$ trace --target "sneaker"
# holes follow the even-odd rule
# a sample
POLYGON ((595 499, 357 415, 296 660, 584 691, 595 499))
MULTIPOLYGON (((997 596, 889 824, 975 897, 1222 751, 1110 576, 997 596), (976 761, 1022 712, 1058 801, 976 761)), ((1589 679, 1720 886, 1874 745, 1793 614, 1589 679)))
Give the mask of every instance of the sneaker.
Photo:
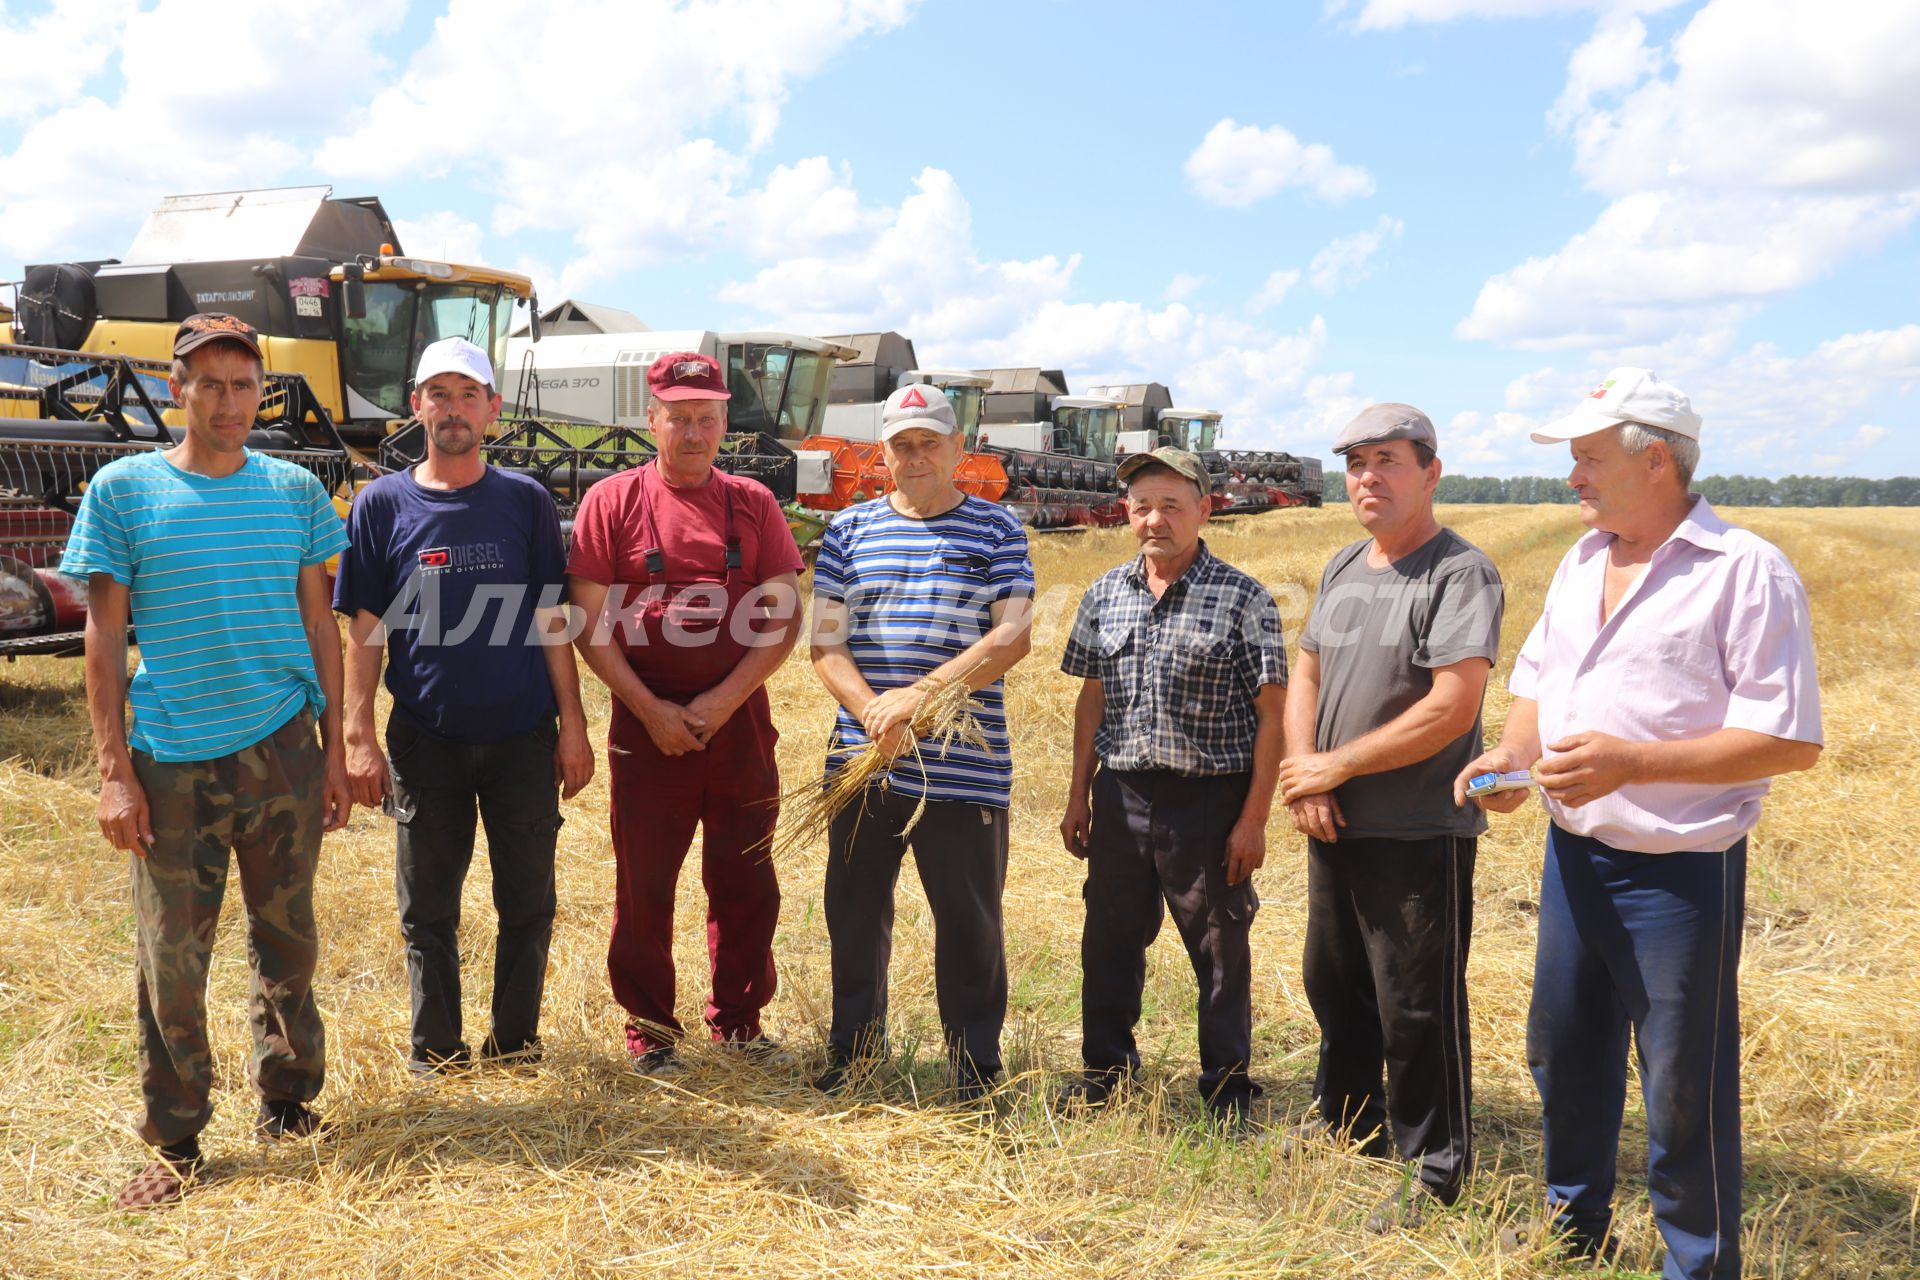
POLYGON ((740 1056, 757 1067, 770 1070, 790 1068, 798 1062, 797 1056, 778 1042, 763 1034, 747 1039, 722 1039, 715 1042, 722 1049, 740 1056))
POLYGON ((258 1113, 255 1129, 256 1137, 263 1141, 290 1139, 324 1139, 330 1136, 335 1126, 302 1103, 288 1100, 265 1100, 258 1113))
POLYGON ((483 1066, 506 1068, 523 1068, 538 1065, 544 1058, 544 1046, 537 1035, 529 1038, 516 1047, 504 1048, 490 1033, 483 1042, 476 1059, 483 1066))
POLYGON ((116 1207, 122 1211, 135 1212, 158 1207, 180 1199, 184 1193, 186 1183, 200 1172, 205 1163, 195 1137, 160 1148, 151 1162, 123 1186, 116 1195, 116 1207))
POLYGON ((685 1064, 678 1058, 673 1046, 658 1046, 631 1057, 631 1069, 637 1074, 657 1079, 665 1079, 680 1076, 686 1072, 685 1064))

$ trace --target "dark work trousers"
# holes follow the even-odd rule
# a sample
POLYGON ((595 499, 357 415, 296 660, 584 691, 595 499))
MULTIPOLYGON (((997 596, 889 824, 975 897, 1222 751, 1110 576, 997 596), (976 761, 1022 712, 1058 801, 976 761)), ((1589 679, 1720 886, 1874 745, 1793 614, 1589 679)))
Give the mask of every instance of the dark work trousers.
POLYGON ((560 817, 554 767, 557 724, 550 719, 521 734, 495 743, 462 743, 439 737, 397 709, 388 720, 387 740, 397 832, 396 887, 408 965, 412 1011, 411 1056, 418 1062, 464 1057, 457 934, 463 885, 473 856, 477 811, 486 833, 498 927, 491 1012, 493 1048, 500 1053, 518 1052, 536 1040, 556 903, 554 864, 560 817))
POLYGON ((830 944, 833 997, 829 1047, 837 1057, 876 1055, 884 1051, 895 892, 904 855, 910 845, 933 918, 936 1001, 948 1053, 961 1071, 991 1080, 1002 1068, 1000 1042, 1009 994, 1001 908, 1009 850, 1007 810, 964 802, 931 801, 906 840, 900 836, 918 801, 876 786, 836 817, 831 828, 823 897, 830 944))
POLYGON ((1116 1076, 1138 1070, 1140 1059, 1133 1032, 1141 1014, 1146 952, 1170 910, 1191 962, 1198 985, 1197 1022, 1201 1066, 1199 1093, 1216 1109, 1241 1107, 1260 1091, 1247 1074, 1251 1052, 1251 963, 1248 934, 1259 903, 1251 879, 1230 886, 1226 880, 1226 844, 1250 787, 1250 773, 1191 778, 1166 771, 1120 771, 1101 768, 1093 780, 1082 952, 1083 1061, 1090 1073, 1116 1076))
POLYGON ((1416 1161, 1423 1186, 1445 1204, 1456 1200, 1471 1164, 1470 1051, 1465 975, 1472 921, 1472 881, 1478 842, 1472 837, 1440 836, 1415 840, 1342 836, 1334 845, 1309 840, 1308 916, 1302 981, 1322 1033, 1315 1092, 1321 1120, 1360 1139, 1382 1134, 1404 1160, 1416 1161))
POLYGON ((1741 1164, 1738 991, 1747 853, 1744 838, 1726 851, 1645 854, 1623 851, 1552 826, 1548 831, 1534 985, 1528 1025, 1528 1059, 1543 1102, 1547 1195, 1558 1224, 1588 1246, 1604 1240, 1610 1227, 1618 1141, 1625 1099, 1629 1031, 1636 1042, 1649 1143, 1648 1194, 1668 1252, 1663 1274, 1671 1280, 1729 1280, 1740 1275, 1741 1164))

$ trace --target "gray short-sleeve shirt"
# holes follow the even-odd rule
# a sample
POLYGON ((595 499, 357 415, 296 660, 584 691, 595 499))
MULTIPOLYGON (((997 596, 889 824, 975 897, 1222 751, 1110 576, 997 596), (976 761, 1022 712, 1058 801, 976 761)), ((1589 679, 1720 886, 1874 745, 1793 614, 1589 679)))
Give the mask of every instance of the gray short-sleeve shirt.
MULTIPOLYGON (((1320 676, 1316 722, 1316 750, 1329 751, 1396 718, 1432 690, 1432 670, 1475 657, 1497 662, 1505 593, 1498 573, 1488 556, 1446 528, 1419 549, 1383 569, 1368 565, 1369 538, 1342 549, 1330 561, 1300 644, 1319 656, 1320 676)), ((1482 729, 1478 715, 1471 730, 1426 760, 1394 770, 1353 778, 1333 792, 1346 820, 1342 835, 1413 839, 1442 835, 1476 836, 1486 829, 1486 817, 1477 805, 1456 806, 1451 795, 1454 778, 1482 748, 1482 729)))

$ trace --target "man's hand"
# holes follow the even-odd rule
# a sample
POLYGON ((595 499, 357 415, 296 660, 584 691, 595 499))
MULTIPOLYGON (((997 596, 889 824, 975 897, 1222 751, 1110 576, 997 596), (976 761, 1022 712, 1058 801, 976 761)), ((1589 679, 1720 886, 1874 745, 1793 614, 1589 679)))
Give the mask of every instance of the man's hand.
POLYGON ((1546 745, 1548 753, 1534 770, 1543 791, 1556 802, 1571 808, 1577 808, 1614 792, 1622 786, 1642 779, 1645 772, 1645 745, 1594 731, 1583 731, 1546 745))
POLYGON ((391 789, 389 762, 374 736, 362 733, 348 734, 345 758, 346 776, 351 797, 356 804, 377 809, 391 789))
POLYGON ((1281 799, 1290 806, 1296 800, 1333 791, 1352 776, 1337 752, 1319 752, 1294 756, 1282 762, 1278 777, 1281 799))
MULTIPOLYGON (((1497 773, 1514 772, 1530 767, 1534 762, 1520 759, 1518 753, 1503 745, 1498 745, 1473 759, 1457 776, 1453 785, 1453 795, 1457 806, 1468 804, 1467 787, 1472 778, 1490 772, 1497 773)), ((1488 812, 1507 813, 1516 811, 1527 802, 1530 792, 1524 788, 1471 798, 1473 803, 1488 812)))
POLYGON ((636 713, 657 749, 665 756, 675 757, 704 749, 704 740, 698 735, 706 723, 688 708, 656 697, 636 713))
POLYGON ((350 817, 353 804, 353 795, 349 784, 344 752, 327 752, 322 811, 323 817, 323 832, 331 832, 345 827, 350 817))
POLYGON ((909 726, 927 695, 927 690, 917 686, 906 686, 887 691, 874 697, 860 712, 859 718, 868 736, 877 742, 897 726, 909 726))
POLYGON ((1088 857, 1091 821, 1090 805, 1084 795, 1071 800, 1060 825, 1060 829, 1066 851, 1074 857, 1083 860, 1088 857))
POLYGON ((741 702, 729 695, 721 693, 717 687, 703 692, 692 699, 686 706, 686 711, 700 720, 702 725, 695 735, 703 745, 710 742, 720 729, 737 710, 741 702))
POLYGON ((148 804, 142 787, 129 768, 124 775, 111 776, 103 780, 98 810, 98 824, 103 835, 113 847, 145 858, 154 841, 148 804))
POLYGON ((1338 838, 1337 829, 1346 825, 1343 814, 1336 798, 1330 792, 1303 797, 1288 804, 1288 808, 1294 826, 1297 831, 1323 843, 1336 843, 1338 838))
POLYGON ((555 779, 561 785, 561 799, 572 799, 589 783, 595 772, 595 757, 583 723, 562 721, 554 755, 555 779))
POLYGON ((1244 817, 1237 821, 1228 838, 1226 848, 1226 876, 1228 884, 1238 884, 1248 879, 1252 873, 1264 864, 1266 853, 1264 826, 1244 817))
POLYGON ((891 762, 909 750, 915 740, 908 723, 899 723, 872 741, 884 760, 891 762))

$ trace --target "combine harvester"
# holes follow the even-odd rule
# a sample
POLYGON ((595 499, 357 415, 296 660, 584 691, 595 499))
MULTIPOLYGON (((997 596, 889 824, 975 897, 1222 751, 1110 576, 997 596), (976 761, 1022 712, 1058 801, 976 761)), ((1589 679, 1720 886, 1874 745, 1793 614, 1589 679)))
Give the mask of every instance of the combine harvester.
POLYGON ((1323 478, 1320 460, 1274 451, 1222 451, 1216 448, 1219 425, 1224 415, 1218 410, 1175 408, 1169 388, 1160 383, 1097 386, 1089 392, 1125 403, 1122 428, 1116 449, 1120 456, 1168 445, 1194 452, 1202 458, 1214 480, 1214 506, 1217 514, 1245 514, 1294 505, 1320 506, 1323 478))
POLYGON ((1041 529, 1116 524, 1125 520, 1117 478, 1116 445, 1125 403, 1102 396, 1072 396, 1062 371, 1023 367, 975 371, 993 381, 986 394, 979 437, 980 449, 999 455, 1009 476, 1010 490, 1005 502, 1029 524, 1041 529))
MULTIPOLYGON (((653 442, 646 423, 648 369, 661 355, 685 350, 707 355, 721 365, 732 397, 728 404, 728 433, 717 466, 764 483, 782 503, 798 544, 805 549, 826 526, 810 500, 831 491, 830 458, 804 443, 819 431, 836 362, 857 353, 835 341, 769 331, 731 332, 653 330, 631 312, 569 299, 541 315, 539 330, 526 325, 511 336, 503 376, 503 418, 511 427, 488 443, 489 459, 541 475, 553 490, 572 492, 633 463, 636 449, 651 457, 653 442)), ((381 460, 394 465, 424 446, 416 425, 410 436, 389 441, 381 460)))

